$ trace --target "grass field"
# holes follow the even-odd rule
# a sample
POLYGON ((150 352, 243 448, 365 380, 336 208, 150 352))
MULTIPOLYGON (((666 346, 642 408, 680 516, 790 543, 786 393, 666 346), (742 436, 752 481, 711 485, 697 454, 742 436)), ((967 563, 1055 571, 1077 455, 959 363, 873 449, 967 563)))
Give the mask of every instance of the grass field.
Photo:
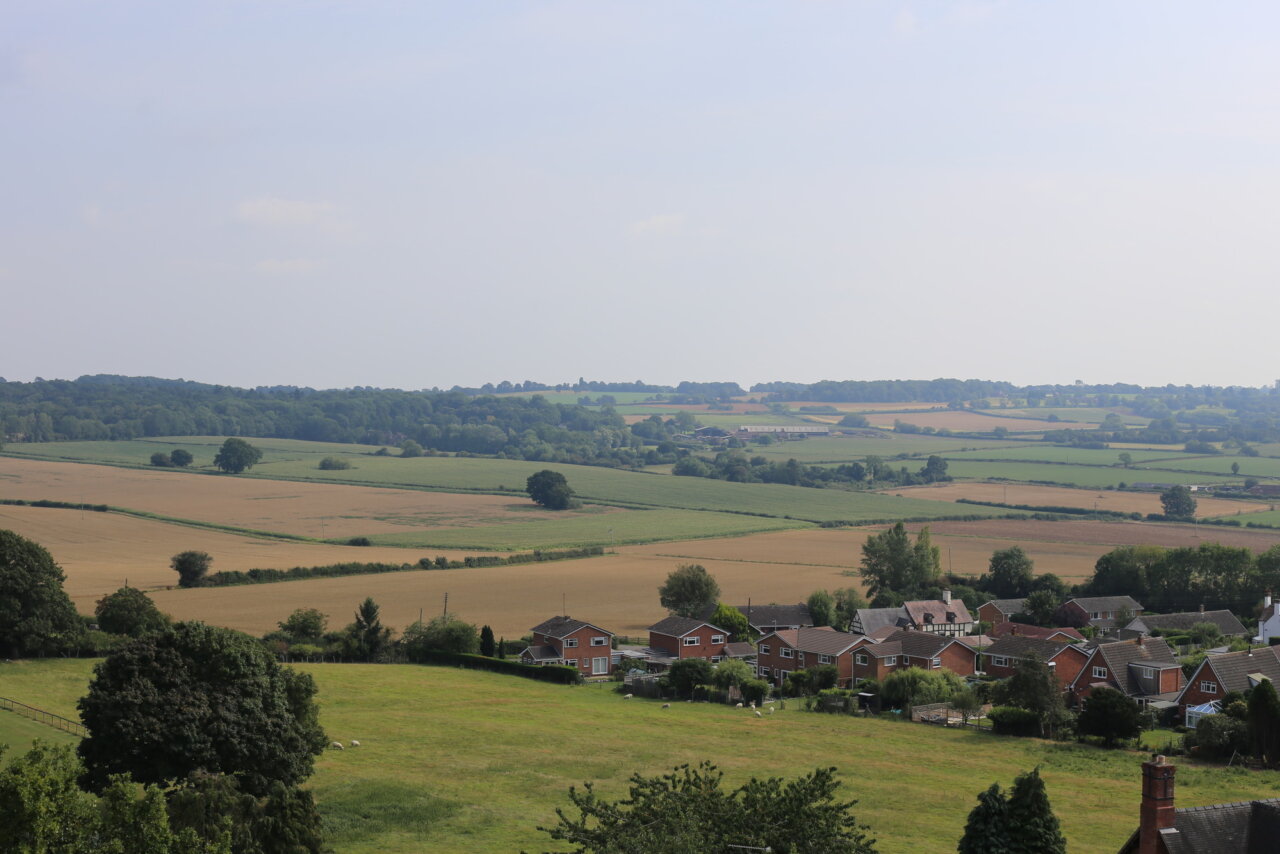
MULTIPOLYGON (((27 750, 35 739, 40 739, 57 744, 72 744, 78 741, 77 737, 58 729, 31 720, 11 711, 0 709, 0 745, 8 745, 11 749, 6 758, 10 758, 20 752, 27 750)), ((4 686, 0 684, 0 692, 4 691, 4 686)))
POLYGON ((1233 513, 1224 514, 1214 518, 1232 519, 1239 518, 1242 523, 1251 522, 1275 526, 1280 526, 1280 510, 1275 509, 1277 503, 1271 503, 1262 506, 1269 508, 1261 512, 1248 514, 1243 516, 1233 513))
POLYGON ((1136 467, 1129 469, 1082 465, 1024 462, 985 462, 957 459, 948 461, 948 474, 959 479, 985 480, 989 479, 1062 484, 1090 488, 1117 486, 1121 483, 1148 482, 1183 484, 1201 484, 1239 482, 1239 478, 1224 477, 1219 475, 1172 471, 1136 467))
MULTIPOLYGON (((1012 483, 956 482, 884 490, 892 494, 949 501, 964 499, 1020 505, 1074 507, 1084 509, 1127 513, 1158 514, 1163 512, 1159 494, 1153 493, 1071 488, 1012 483)), ((1254 514, 1268 509, 1269 505, 1257 502, 1197 497, 1197 516, 1203 518, 1223 515, 1254 514)))
POLYGON ((1101 424, 1109 414, 1117 414, 1125 425, 1146 426, 1151 419, 1136 415, 1123 408, 1112 409, 1093 407, 1037 407, 1027 408, 991 409, 990 413, 1017 417, 1021 416, 1037 419, 1044 419, 1056 414, 1061 420, 1097 424, 1101 424))
POLYGON ((1154 466, 1229 475, 1233 464, 1238 464, 1240 471, 1232 478, 1238 481, 1245 477, 1268 478, 1280 478, 1280 459, 1265 457, 1251 457, 1234 455, 1208 456, 1193 456, 1189 455, 1184 458, 1167 459, 1150 465, 1154 466))
MULTIPOLYGON (((1125 452, 1112 449, 1092 449, 1070 448, 1041 442, 1037 443, 1024 443, 1015 447, 1005 446, 989 450, 983 449, 947 452, 943 454, 948 460, 987 460, 1067 463, 1083 465, 1110 466, 1120 466, 1119 454, 1125 452)), ((1128 451, 1136 464, 1154 460, 1177 460, 1183 457, 1177 448, 1149 449, 1128 451)))
POLYGON ((976 449, 973 453, 982 457, 995 449, 1009 448, 1011 443, 992 440, 960 439, 912 434, 898 434, 885 431, 873 438, 860 436, 846 437, 816 438, 776 443, 764 446, 750 445, 742 451, 749 456, 760 455, 772 460, 784 460, 794 458, 804 463, 860 461, 870 454, 887 459, 903 454, 918 456, 941 454, 948 456, 969 449, 976 449))
MULTIPOLYGON (((590 779, 604 797, 621 797, 631 773, 660 774, 681 763, 716 762, 733 786, 752 776, 794 776, 820 765, 837 765, 843 778, 842 797, 859 800, 853 814, 871 826, 882 854, 932 854, 953 849, 977 794, 996 780, 1006 787, 1017 773, 1040 765, 1049 796, 1074 854, 1115 851, 1136 827, 1140 792, 1139 766, 1145 755, 884 721, 812 714, 791 707, 761 719, 729 707, 679 703, 663 711, 656 702, 623 700, 606 686, 559 687, 491 674, 415 666, 306 665, 317 681, 322 724, 333 740, 361 740, 361 748, 321 755, 309 784, 324 815, 341 832, 331 839, 337 854, 543 850, 552 846, 536 826, 554 823, 554 808, 567 805, 567 789, 590 779)), ((1277 796, 1280 776, 1178 762, 1179 807, 1277 796)), ((57 679, 38 679, 40 665, 24 668, 21 687, 38 696, 43 686, 85 689, 91 662, 73 662, 80 676, 60 670, 57 679)), ((11 665, 0 665, 0 685, 8 684, 11 665)))
POLYGON ((1088 424, 1061 422, 1051 422, 1029 418, 1013 418, 985 414, 979 411, 950 410, 901 414, 887 413, 867 413, 866 418, 875 427, 893 427, 896 420, 922 427, 970 432, 989 432, 1001 427, 1012 433, 1038 433, 1054 429, 1084 429, 1094 427, 1088 424))
MULTIPOLYGON (((168 452, 178 447, 191 452, 195 458, 190 468, 213 470, 212 460, 226 438, 205 436, 182 436, 178 437, 155 437, 135 440, 33 443, 11 443, 5 446, 5 455, 115 464, 150 466, 150 456, 156 452, 168 452)), ((264 457, 272 460, 301 459, 310 460, 313 466, 323 457, 332 454, 370 454, 379 450, 379 446, 372 446, 284 439, 252 438, 252 443, 264 452, 264 457)))

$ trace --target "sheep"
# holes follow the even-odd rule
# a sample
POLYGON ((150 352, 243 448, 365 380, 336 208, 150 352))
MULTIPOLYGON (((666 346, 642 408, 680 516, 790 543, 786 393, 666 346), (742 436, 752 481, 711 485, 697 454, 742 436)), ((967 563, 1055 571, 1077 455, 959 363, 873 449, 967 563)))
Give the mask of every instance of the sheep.
POLYGON ((755 717, 759 718, 763 717, 761 712, 757 709, 754 713, 755 717))
POLYGON ((744 708, 743 703, 739 702, 735 705, 737 709, 741 709, 744 708))
POLYGON ((361 743, 357 740, 352 740, 350 744, 351 744, 351 747, 359 747, 361 743))
POLYGON ((756 705, 755 701, 751 701, 749 705, 750 709, 755 709, 756 705))
POLYGON ((672 704, 668 703, 664 703, 661 708, 665 710, 666 709, 670 709, 672 704))
POLYGON ((770 707, 767 712, 767 714, 772 715, 774 712, 774 708, 770 707))
POLYGON ((331 749, 339 750, 343 750, 344 748, 341 742, 334 741, 330 745, 331 749))
POLYGON ((628 700, 632 698, 633 698, 633 694, 629 693, 628 693, 623 696, 623 700, 628 700))

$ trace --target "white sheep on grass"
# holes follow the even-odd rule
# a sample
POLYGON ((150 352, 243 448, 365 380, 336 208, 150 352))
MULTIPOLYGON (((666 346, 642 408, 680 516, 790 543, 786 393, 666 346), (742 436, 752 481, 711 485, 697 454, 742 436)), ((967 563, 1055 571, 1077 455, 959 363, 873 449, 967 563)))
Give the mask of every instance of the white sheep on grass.
POLYGON ((359 747, 361 743, 357 740, 352 739, 351 743, 350 743, 352 747, 359 747))
POLYGON ((339 750, 343 750, 344 748, 341 742, 335 741, 330 744, 331 749, 339 750))
POLYGON ((623 699, 629 699, 633 698, 633 694, 630 693, 623 695, 623 699))
POLYGON ((668 703, 664 703, 661 708, 665 710, 666 709, 670 709, 672 704, 668 703))
POLYGON ((762 714, 759 710, 755 710, 754 715, 758 718, 762 718, 762 714))

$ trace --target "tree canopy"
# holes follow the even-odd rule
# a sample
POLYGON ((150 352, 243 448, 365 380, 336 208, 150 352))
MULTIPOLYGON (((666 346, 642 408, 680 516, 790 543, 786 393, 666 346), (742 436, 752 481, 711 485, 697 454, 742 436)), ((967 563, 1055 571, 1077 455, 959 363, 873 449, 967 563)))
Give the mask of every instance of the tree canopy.
POLYGON ((574 494, 564 475, 553 470, 544 469, 529 476, 526 483, 526 491, 534 502, 549 509, 558 510, 569 509, 575 505, 574 494))
POLYGON ((184 588, 197 587, 202 585, 209 571, 213 559, 207 552, 192 550, 179 553, 171 558, 171 568, 179 574, 179 586, 184 588))
POLYGON ((1137 704, 1121 692, 1107 687, 1098 687, 1093 689, 1078 717, 1077 725, 1080 733, 1102 738, 1106 747, 1114 747, 1122 741, 1138 737, 1141 731, 1141 715, 1137 704))
POLYGON ((983 588, 996 598, 1013 599, 1027 596, 1031 590, 1034 564, 1021 547, 1013 546, 1006 549, 996 550, 990 558, 988 572, 983 581, 983 588))
MULTIPOLYGON (((424 653, 435 652, 474 654, 480 650, 479 634, 475 625, 466 622, 456 615, 450 614, 436 617, 425 623, 417 622, 405 629, 402 642, 408 657, 412 660, 422 660, 424 653)), ((492 634, 490 630, 490 642, 492 646, 492 634)))
POLYGON ((95 611, 97 622, 101 630, 110 633, 138 637, 149 632, 162 630, 169 625, 169 618, 159 610, 146 594, 136 588, 124 587, 98 600, 95 611))
POLYGON ((927 527, 922 528, 912 545, 903 523, 899 522, 887 531, 868 537, 863 546, 860 574, 867 584, 867 592, 874 597, 889 591, 906 596, 931 585, 937 581, 941 569, 940 550, 932 544, 927 527))
POLYGON ((833 768, 819 768, 790 782, 778 778, 754 779, 729 792, 722 787, 722 774, 708 762, 695 767, 679 766, 672 773, 656 777, 632 776, 628 797, 612 802, 597 795, 591 782, 569 789, 570 809, 557 808, 558 824, 539 828, 555 840, 566 842, 584 854, 731 854, 745 847, 797 854, 876 854, 875 841, 850 812, 856 801, 839 802, 835 796, 840 785, 833 768))
POLYGON ((238 474, 250 468, 261 460, 262 454, 261 450, 251 445, 243 439, 233 437, 225 440, 223 444, 213 460, 213 464, 226 473, 238 474))
POLYGON ((63 589, 64 575, 47 550, 36 543, 8 530, 0 530, 0 652, 5 657, 16 657, 57 654, 73 646, 83 633, 83 625, 69 597, 63 589))
POLYGON ((1037 768, 1017 776, 1011 790, 1006 795, 997 783, 978 795, 978 805, 970 812, 964 834, 958 845, 958 854, 1066 854, 1066 842, 1047 796, 1043 781, 1037 768))
POLYGON ((677 615, 691 618, 699 617, 717 603, 720 592, 719 585, 703 566, 694 563, 680 566, 669 574, 663 585, 659 588, 660 602, 663 607, 677 615))
POLYGON ((1197 503, 1188 487, 1181 485, 1175 485, 1161 493, 1160 499, 1165 516, 1176 519, 1192 519, 1195 515, 1197 503))
POLYGON ((106 785, 111 774, 130 773, 136 781, 159 784, 184 778, 196 770, 238 775, 245 792, 264 796, 274 780, 293 786, 311 774, 313 759, 325 746, 326 738, 318 722, 311 676, 279 665, 254 638, 226 629, 189 622, 134 640, 97 665, 87 694, 77 704, 89 734, 78 747, 87 769, 86 779, 96 789, 106 785))

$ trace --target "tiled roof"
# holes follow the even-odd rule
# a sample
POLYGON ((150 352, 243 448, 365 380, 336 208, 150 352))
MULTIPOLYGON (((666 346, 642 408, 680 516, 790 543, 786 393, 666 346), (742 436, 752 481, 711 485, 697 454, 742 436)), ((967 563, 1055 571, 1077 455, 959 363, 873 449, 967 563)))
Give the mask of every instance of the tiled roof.
POLYGON ((1141 686, 1128 665, 1134 663, 1169 664, 1177 664, 1176 658, 1166 642, 1161 638, 1149 638, 1140 643, 1136 640, 1119 642, 1101 645, 1096 648, 1095 660, 1100 657, 1110 669, 1112 676, 1128 696, 1136 696, 1142 693, 1141 686))
MULTIPOLYGON (((748 617, 751 625, 755 627, 795 627, 812 626, 813 621, 807 604, 801 603, 793 605, 760 604, 732 606, 748 617)), ((702 619, 710 620, 718 606, 711 606, 702 613, 702 619)))
POLYGON ((956 639, 935 633, 913 630, 902 630, 886 638, 884 644, 897 644, 905 655, 920 658, 935 658, 941 650, 952 643, 956 639))
POLYGON ((861 648, 859 652, 866 652, 877 658, 881 658, 903 654, 903 651, 900 643, 895 641, 876 644, 870 644, 861 648))
POLYGON ((856 610, 853 622, 853 628, 864 634, 870 634, 880 628, 887 626, 900 627, 908 624, 909 618, 904 608, 898 607, 896 608, 869 608, 856 610))
POLYGON ((705 621, 673 615, 668 617, 649 627, 649 631, 681 638, 704 625, 710 626, 718 631, 724 631, 705 621))
POLYGON ((837 631, 828 627, 807 627, 798 629, 780 630, 770 635, 778 638, 787 645, 803 652, 827 655, 838 655, 846 651, 861 638, 861 636, 837 631))
POLYGON ((999 612, 1010 615, 1022 612, 1026 598, 1018 598, 1016 599, 994 599, 984 603, 982 607, 989 605, 994 606, 999 612))
POLYGON ((1280 647, 1268 646, 1206 658, 1204 667, 1211 667, 1226 691, 1244 691, 1251 687, 1249 674, 1261 674, 1269 678, 1275 686, 1280 686, 1280 647))
POLYGON ((1175 826, 1161 831, 1161 838, 1169 854, 1270 854, 1277 850, 1277 842, 1280 838, 1280 798, 1196 807, 1175 809, 1175 826))
POLYGON ((612 633, 584 621, 573 619, 567 616, 556 616, 534 627, 531 632, 551 637, 562 638, 584 627, 591 627, 611 635, 612 633))
POLYGON ((942 600, 921 600, 905 602, 903 606, 912 622, 916 627, 933 624, 973 623, 972 618, 964 602, 958 599, 954 599, 949 603, 942 600))
POLYGON ((952 638, 956 641, 971 649, 979 650, 985 653, 994 643, 995 638, 987 635, 969 635, 952 638))
POLYGON ((896 633, 903 630, 902 626, 894 625, 884 625, 872 631, 866 635, 878 641, 883 640, 896 633))
POLYGON ((1127 596, 1090 597, 1076 598, 1068 601, 1075 603, 1088 612, 1112 612, 1126 609, 1132 612, 1143 610, 1145 607, 1132 598, 1127 596))
POLYGON ((1085 641, 1084 636, 1077 630, 1073 628, 1048 628, 1011 622, 1004 622, 993 627, 991 633, 993 637, 1002 637, 1008 635, 1015 635, 1043 639, 1056 639, 1061 638, 1067 641, 1085 641))
POLYGON ((1017 635, 1008 635, 997 639, 989 648, 982 651, 988 655, 1024 659, 1034 654, 1046 662, 1071 644, 1061 641, 1056 641, 1017 635))
POLYGON ((520 653, 522 658, 526 653, 535 661, 551 661, 560 660, 561 656, 553 647, 544 645, 528 647, 520 653))
POLYGON ((1165 614, 1151 614, 1137 617, 1124 627, 1128 630, 1146 632, 1156 629, 1167 630, 1189 630, 1199 623, 1210 623, 1218 627, 1222 634, 1227 636, 1244 635, 1248 632, 1235 615, 1227 610, 1216 610, 1165 614))
POLYGON ((724 655, 733 658, 743 658, 752 656, 756 654, 756 650, 750 643, 742 642, 734 642, 726 644, 724 648, 724 655))

